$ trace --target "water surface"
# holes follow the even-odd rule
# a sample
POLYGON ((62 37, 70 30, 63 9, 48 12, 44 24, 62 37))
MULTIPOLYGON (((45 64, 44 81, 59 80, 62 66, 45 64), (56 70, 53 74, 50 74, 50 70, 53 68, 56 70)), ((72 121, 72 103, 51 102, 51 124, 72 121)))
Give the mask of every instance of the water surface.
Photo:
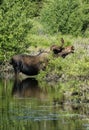
POLYGON ((53 96, 57 94, 56 93, 51 87, 51 89, 47 89, 44 87, 39 86, 39 82, 36 79, 32 78, 27 78, 22 80, 16 79, 18 80, 11 79, 13 80, 5 79, 0 79, 0 130, 46 130, 89 130, 89 104, 76 104, 70 103, 72 104, 67 103, 63 104, 58 103, 59 101, 53 96))

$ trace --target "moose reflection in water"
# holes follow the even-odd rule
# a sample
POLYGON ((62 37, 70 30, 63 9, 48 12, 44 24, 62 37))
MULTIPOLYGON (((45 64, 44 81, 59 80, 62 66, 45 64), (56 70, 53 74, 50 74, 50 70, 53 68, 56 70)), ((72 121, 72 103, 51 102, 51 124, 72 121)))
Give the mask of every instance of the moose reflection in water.
POLYGON ((42 100, 48 97, 46 97, 47 95, 46 90, 43 91, 39 86, 38 81, 34 78, 27 78, 21 81, 19 79, 15 79, 12 91, 12 95, 15 97, 21 98, 25 97, 23 98, 28 97, 34 97, 42 100))

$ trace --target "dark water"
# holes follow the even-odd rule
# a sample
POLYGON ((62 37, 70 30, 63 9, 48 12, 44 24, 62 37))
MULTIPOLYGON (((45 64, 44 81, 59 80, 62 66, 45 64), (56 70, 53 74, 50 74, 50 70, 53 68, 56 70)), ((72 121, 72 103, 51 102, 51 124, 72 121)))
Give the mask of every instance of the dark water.
POLYGON ((54 100, 55 99, 56 92, 52 89, 46 89, 46 87, 41 87, 36 79, 32 78, 26 78, 28 79, 20 80, 19 79, 17 80, 1 79, 0 82, 0 130, 89 130, 89 104, 66 104, 62 105, 54 100))

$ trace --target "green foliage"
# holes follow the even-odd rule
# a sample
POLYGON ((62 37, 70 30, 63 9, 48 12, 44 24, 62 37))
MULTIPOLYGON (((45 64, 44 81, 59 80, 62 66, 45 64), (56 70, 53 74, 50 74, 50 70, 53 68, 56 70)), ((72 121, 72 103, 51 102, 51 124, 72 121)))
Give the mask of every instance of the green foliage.
POLYGON ((26 52, 26 47, 27 49, 29 44, 28 41, 27 42, 26 37, 29 31, 32 27, 33 26, 31 21, 31 17, 32 19, 33 17, 38 15, 38 11, 36 10, 38 10, 37 5, 35 2, 31 2, 28 0, 25 1, 21 0, 20 1, 18 0, 12 1, 14 0, 4 0, 0 6, 0 21, 1 19, 0 24, 0 55, 2 59, 7 58, 11 57, 9 56, 11 55, 24 52, 25 50, 26 52), (3 57, 4 56, 6 57, 3 57))
MULTIPOLYGON (((88 19, 89 15, 88 16, 89 8, 89 3, 83 1, 75 0, 65 0, 67 1, 59 0, 53 0, 48 4, 49 5, 45 4, 43 10, 42 8, 41 16, 41 20, 46 28, 50 33, 53 33, 62 32, 62 34, 71 34, 76 36, 78 35, 82 35, 82 34, 84 35, 88 28, 89 18, 88 19)), ((87 31, 86 37, 89 33, 87 31)))
MULTIPOLYGON (((59 0, 33 0, 35 1, 29 0, 19 0, 4 0, 0 1, 0 50, 0 60, 7 59, 9 59, 12 55, 25 52, 27 51, 27 49, 30 45, 35 46, 49 46, 52 44, 60 44, 59 40, 61 36, 61 34, 65 34, 82 35, 88 37, 89 35, 89 27, 88 29, 89 17, 88 13, 89 11, 89 2, 86 0, 87 1, 81 0, 65 0, 67 1, 59 0), (49 31, 51 33, 56 33, 56 35, 49 35, 49 31), (40 22, 40 18, 41 20, 43 22, 40 22), (42 25, 46 24, 45 25, 45 26, 42 25)), ((68 43, 64 45, 67 45, 71 43, 68 43)))

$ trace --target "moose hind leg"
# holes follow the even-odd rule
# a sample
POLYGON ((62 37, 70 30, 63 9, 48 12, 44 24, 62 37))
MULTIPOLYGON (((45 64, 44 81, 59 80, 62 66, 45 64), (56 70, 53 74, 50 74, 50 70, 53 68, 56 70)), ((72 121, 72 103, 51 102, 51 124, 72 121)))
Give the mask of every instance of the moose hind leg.
POLYGON ((20 68, 19 64, 15 63, 13 67, 14 69, 15 74, 15 78, 18 78, 20 70, 20 68))

